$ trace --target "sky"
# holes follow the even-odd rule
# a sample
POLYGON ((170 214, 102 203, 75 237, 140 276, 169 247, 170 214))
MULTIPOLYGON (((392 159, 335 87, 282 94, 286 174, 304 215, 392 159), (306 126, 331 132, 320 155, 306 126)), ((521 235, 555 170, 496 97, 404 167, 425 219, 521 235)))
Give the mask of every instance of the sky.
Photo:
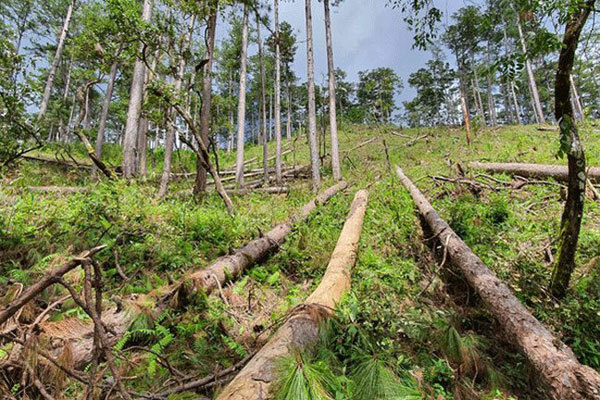
MULTIPOLYGON (((400 106, 402 101, 411 100, 415 93, 407 84, 409 75, 423 66, 429 58, 429 54, 413 49, 413 36, 403 19, 402 11, 385 6, 388 0, 345 0, 340 6, 331 8, 332 28, 335 66, 344 70, 348 75, 348 81, 358 81, 358 72, 381 67, 388 67, 393 69, 403 81, 405 88, 397 97, 397 105, 400 106)), ((294 66, 294 70, 301 80, 306 81, 306 38, 304 0, 282 0, 280 6, 280 20, 289 22, 295 30, 298 38, 298 49, 294 66)), ((327 65, 325 41, 325 30, 323 4, 317 0, 312 0, 314 46, 315 54, 315 79, 320 86, 326 83, 327 65)), ((437 0, 436 4, 444 13, 443 22, 456 10, 465 5, 465 0, 437 0)))

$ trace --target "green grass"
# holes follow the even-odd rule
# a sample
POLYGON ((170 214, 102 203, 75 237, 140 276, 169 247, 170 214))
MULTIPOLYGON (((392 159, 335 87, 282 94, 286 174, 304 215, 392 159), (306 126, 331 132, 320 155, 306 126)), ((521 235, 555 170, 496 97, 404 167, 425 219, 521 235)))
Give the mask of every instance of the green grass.
MULTIPOLYGON (((355 190, 369 186, 370 197, 351 291, 340 306, 334 340, 329 346, 334 358, 310 357, 308 375, 329 371, 327 381, 303 380, 294 358, 285 367, 289 385, 332 395, 351 396, 354 385, 387 387, 391 381, 414 388, 428 398, 454 398, 455 393, 490 398, 536 398, 537 394, 528 384, 525 361, 511 349, 486 310, 448 295, 452 288, 435 276, 438 266, 423 238, 412 200, 388 168, 386 149, 392 165, 400 165, 444 217, 483 261, 508 284, 527 307, 571 347, 582 362, 600 370, 600 262, 600 211, 597 203, 587 201, 577 261, 578 266, 567 298, 558 306, 545 295, 551 271, 545 248, 553 249, 563 204, 556 185, 529 185, 520 190, 484 190, 475 194, 466 187, 432 181, 431 175, 457 176, 457 163, 466 170, 469 161, 557 163, 558 132, 541 132, 534 126, 485 129, 475 134, 473 146, 467 148, 462 130, 445 128, 402 131, 409 135, 430 135, 407 148, 408 139, 393 135, 388 127, 343 126, 340 132, 343 174, 353 188, 333 198, 297 227, 280 251, 250 270, 233 287, 229 306, 215 295, 183 310, 172 310, 153 329, 149 346, 156 346, 176 369, 198 375, 213 373, 216 364, 226 368, 258 345, 253 340, 261 330, 279 321, 318 284, 336 242, 355 190), (358 149, 348 151, 375 135, 380 139, 358 149), (475 373, 474 365, 486 367, 487 373, 475 373), (377 384, 377 377, 382 377, 389 383, 377 384), (420 292, 432 280, 427 292, 420 292), (444 332, 446 341, 437 340, 444 332)), ((38 280, 42 273, 73 253, 101 243, 110 247, 97 256, 105 271, 106 289, 111 296, 145 293, 205 265, 282 221, 312 197, 308 181, 297 186, 287 195, 251 195, 234 198, 237 214, 229 218, 220 199, 212 193, 198 202, 174 193, 191 187, 191 181, 174 181, 167 201, 159 202, 155 197, 162 164, 162 152, 150 156, 150 172, 146 182, 101 184, 84 171, 73 171, 27 161, 4 174, 0 191, 0 285, 5 293, 14 281, 27 285, 38 280), (94 185, 92 193, 66 195, 30 193, 24 188, 43 185, 94 185), (116 273, 116 261, 132 279, 125 283, 116 273)), ((126 374, 139 376, 126 384, 140 391, 158 391, 169 377, 167 369, 147 354, 138 354, 126 374)), ((600 165, 600 131, 585 125, 581 130, 590 165, 600 165)), ((305 138, 298 138, 295 156, 287 156, 287 163, 308 164, 308 151, 305 138)), ((175 158, 174 171, 194 171, 193 154, 183 150, 175 158)), ((118 165, 121 151, 115 146, 108 146, 105 155, 110 165, 118 165)), ((231 169, 235 155, 219 152, 221 169, 231 169)), ((81 147, 72 144, 68 149, 76 160, 86 161, 81 147)), ((246 158, 262 155, 260 146, 247 146, 246 158)), ((74 304, 65 303, 55 319, 74 312, 74 304)), ((332 184, 331 173, 326 161, 324 187, 332 184)), ((45 292, 45 301, 58 296, 59 289, 45 292)), ((44 149, 46 156, 57 153, 57 146, 44 149)))

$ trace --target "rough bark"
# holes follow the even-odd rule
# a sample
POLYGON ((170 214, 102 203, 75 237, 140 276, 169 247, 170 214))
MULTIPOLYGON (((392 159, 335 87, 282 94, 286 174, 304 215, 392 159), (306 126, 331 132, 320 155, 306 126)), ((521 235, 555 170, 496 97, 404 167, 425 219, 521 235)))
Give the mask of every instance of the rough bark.
MULTIPOLYGON (((206 32, 207 36, 205 39, 207 46, 206 54, 207 61, 203 69, 202 103, 200 113, 200 136, 203 142, 208 145, 210 132, 211 120, 212 86, 212 69, 214 58, 215 39, 218 16, 218 1, 211 2, 211 9, 206 32)), ((205 165, 209 163, 209 159, 197 158, 197 171, 193 194, 197 196, 206 191, 207 171, 205 165)), ((206 153, 207 158, 209 153, 206 153)))
POLYGON ((282 136, 281 119, 281 70, 279 34, 279 0, 274 0, 274 7, 275 39, 275 76, 274 93, 275 97, 274 108, 274 112, 276 147, 276 161, 275 166, 277 183, 281 184, 282 180, 281 171, 282 136))
MULTIPOLYGON (((132 84, 130 90, 130 95, 124 136, 123 141, 123 163, 122 168, 124 177, 129 179, 136 175, 137 171, 137 152, 139 121, 141 113, 143 92, 146 70, 146 66, 142 58, 143 44, 140 44, 138 49, 139 57, 136 61, 134 67, 132 84)), ((150 22, 152 11, 152 0, 143 0, 142 20, 146 22, 150 22)))
POLYGON ((558 256, 552 275, 550 290, 553 296, 560 298, 564 297, 568 288, 572 272, 575 268, 575 258, 582 220, 584 207, 586 184, 586 159, 583 147, 580 140, 571 102, 571 77, 575 56, 581 33, 590 14, 594 8, 595 0, 590 0, 579 5, 577 11, 571 15, 566 25, 563 43, 558 62, 558 68, 555 81, 555 118, 559 122, 561 142, 566 142, 564 148, 568 162, 568 193, 561 222, 560 235, 558 242, 558 256))
POLYGON ((336 90, 335 85, 335 72, 331 26, 330 7, 329 0, 323 0, 326 32, 327 62, 328 60, 329 110, 329 115, 331 142, 331 151, 333 176, 335 180, 341 180, 342 178, 340 164, 337 125, 336 90))
POLYGON ((318 337, 318 328, 323 319, 333 317, 333 310, 340 301, 344 293, 349 290, 351 283, 351 271, 356 261, 361 232, 369 193, 365 190, 361 190, 356 194, 350 211, 320 285, 302 304, 294 309, 285 322, 268 342, 241 371, 217 398, 217 400, 249 400, 273 398, 272 385, 277 381, 277 362, 283 357, 288 356, 293 349, 301 349, 315 342, 318 337))
POLYGON ((320 185, 321 180, 320 173, 320 162, 317 135, 315 93, 314 74, 313 36, 312 27, 312 21, 311 0, 305 0, 306 35, 307 35, 306 47, 307 51, 307 82, 308 104, 308 136, 310 151, 313 190, 317 191, 320 185))
MULTIPOLYGON (((470 162, 469 167, 483 170, 494 173, 503 173, 520 176, 527 178, 552 178, 558 181, 569 182, 569 170, 568 166, 534 164, 518 163, 490 163, 470 162)), ((587 176, 590 181, 596 183, 600 183, 600 167, 587 168, 587 176)))
POLYGON ((537 122, 541 124, 545 124, 545 118, 539 97, 539 93, 536 82, 531 61, 528 55, 527 45, 525 37, 523 31, 519 14, 517 12, 517 26, 522 50, 525 57, 526 64, 526 68, 528 79, 529 86, 532 98, 532 101, 537 122))
MULTIPOLYGON (((115 81, 118 68, 118 62, 114 61, 111 67, 109 75, 109 79, 107 85, 105 97, 103 103, 99 124, 95 146, 95 154, 98 159, 101 159, 101 155, 103 146, 104 145, 106 124, 107 122, 114 86, 115 81)), ((97 167, 94 165, 93 170, 95 172, 97 167)))
POLYGON ((420 191, 404 174, 398 166, 397 173, 402 183, 410 193, 421 215, 429 226, 434 236, 445 249, 450 264, 460 270, 469 284, 476 292, 515 346, 523 353, 541 380, 550 398, 557 400, 586 399, 600 399, 600 374, 592 369, 579 363, 570 349, 548 331, 523 305, 514 295, 506 284, 496 277, 437 213, 420 191))
POLYGON ((239 188, 243 187, 244 183, 243 177, 244 161, 245 128, 246 108, 246 80, 248 35, 248 5, 244 4, 243 20, 242 25, 242 47, 240 57, 240 67, 239 88, 238 107, 237 134, 236 174, 236 181, 239 188))
MULTIPOLYGON (((176 130, 175 127, 175 111, 171 109, 171 120, 167 129, 165 137, 165 149, 163 170, 158 193, 158 197, 162 199, 166 196, 167 192, 169 179, 171 175, 171 167, 173 148, 176 130)), ((189 30, 188 35, 182 39, 182 43, 180 51, 177 75, 174 85, 174 90, 177 95, 180 92, 182 87, 186 64, 186 60, 185 56, 192 38, 194 23, 195 25, 195 15, 190 18, 189 30)))
POLYGON ((75 1, 71 0, 69 4, 62 28, 58 40, 57 47, 46 82, 38 116, 38 120, 42 120, 46 114, 58 67, 62 57, 69 28, 70 22, 72 18, 73 10, 75 1))

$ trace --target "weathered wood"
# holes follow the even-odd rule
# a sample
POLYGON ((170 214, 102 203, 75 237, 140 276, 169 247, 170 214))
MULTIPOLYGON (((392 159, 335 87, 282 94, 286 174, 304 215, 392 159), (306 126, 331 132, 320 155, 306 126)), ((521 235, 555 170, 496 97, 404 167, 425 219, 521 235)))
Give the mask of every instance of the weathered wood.
POLYGON ((69 187, 55 186, 32 186, 27 188, 28 191, 36 192, 49 193, 59 193, 63 194, 82 193, 88 193, 92 190, 90 187, 78 186, 69 187))
POLYGON ((523 353, 544 384, 550 397, 557 400, 584 399, 600 399, 600 374, 589 367, 581 365, 568 347, 549 332, 525 307, 514 295, 506 284, 499 279, 472 251, 437 213, 421 192, 404 174, 401 168, 397 167, 397 174, 401 182, 410 193, 420 213, 431 229, 432 233, 445 248, 449 262, 461 271, 464 277, 496 319, 513 344, 523 353))
POLYGON ((290 354, 290 350, 303 348, 317 340, 319 323, 324 319, 332 316, 334 307, 338 304, 345 292, 350 289, 351 279, 351 270, 355 263, 369 193, 365 190, 360 190, 355 196, 351 209, 320 285, 300 306, 295 308, 284 323, 270 340, 242 370, 219 396, 216 400, 250 400, 272 398, 274 394, 269 392, 277 377, 277 364, 278 360, 290 354))
POLYGON ((20 158, 27 160, 48 163, 70 168, 83 169, 89 170, 93 168, 92 164, 82 163, 77 163, 70 161, 62 160, 55 158, 47 157, 39 155, 38 156, 30 155, 24 155, 20 158))
POLYGON ((30 301, 50 286, 56 283, 61 279, 63 275, 80 265, 85 260, 89 258, 106 247, 107 246, 102 245, 83 252, 61 266, 46 273, 45 276, 25 290, 19 297, 14 300, 4 309, 0 313, 0 326, 4 323, 13 315, 30 301))
MULTIPOLYGON (((494 173, 504 173, 512 175, 516 175, 528 178, 552 178, 558 181, 568 182, 568 166, 519 163, 488 163, 472 162, 468 164, 470 168, 479 169, 494 173)), ((587 178, 594 183, 600 183, 600 167, 592 167, 587 169, 587 178)))

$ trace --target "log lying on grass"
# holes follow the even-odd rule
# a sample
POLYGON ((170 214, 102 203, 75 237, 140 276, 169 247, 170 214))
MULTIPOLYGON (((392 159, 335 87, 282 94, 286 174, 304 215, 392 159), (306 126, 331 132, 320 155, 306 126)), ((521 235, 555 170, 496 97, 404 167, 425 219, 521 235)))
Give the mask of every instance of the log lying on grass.
POLYGON ((22 158, 26 160, 41 162, 53 164, 58 165, 63 167, 80 169, 91 170, 93 165, 87 163, 83 163, 64 160, 38 155, 40 156, 28 155, 23 155, 22 158))
MULTIPOLYGON (((552 178, 558 181, 568 182, 568 166, 534 164, 518 163, 489 163, 471 162, 468 167, 475 169, 479 169, 494 173, 505 173, 511 175, 516 175, 528 178, 552 178)), ((600 167, 593 167, 588 169, 588 179, 594 183, 600 183, 600 167)))
MULTIPOLYGON (((318 205, 325 203, 334 195, 347 187, 347 182, 340 182, 322 193, 305 205, 301 211, 288 222, 278 225, 263 236, 252 241, 237 250, 233 254, 222 257, 206 268, 186 276, 178 282, 168 287, 159 289, 144 296, 140 296, 133 301, 123 299, 119 301, 120 305, 102 313, 102 321, 109 327, 107 339, 111 345, 117 343, 127 330, 129 326, 140 312, 151 307, 150 312, 154 315, 159 314, 171 304, 171 300, 184 298, 201 290, 208 294, 228 280, 236 277, 245 269, 276 251, 291 232, 296 223, 306 220, 311 212, 315 210, 318 205)), ((61 339, 62 343, 57 348, 55 353, 60 354, 65 342, 69 342, 72 348, 73 367, 77 369, 82 369, 92 360, 92 356, 94 327, 92 323, 83 323, 75 317, 56 323, 51 322, 40 324, 41 329, 47 337, 61 339)))
POLYGON ((34 186, 26 188, 28 191, 46 193, 58 193, 62 194, 81 193, 88 193, 92 190, 90 187, 78 186, 69 187, 57 186, 34 186))
POLYGON ((277 379, 277 361, 290 354, 290 350, 304 348, 317 340, 319 323, 324 319, 331 316, 333 309, 340 300, 343 294, 350 288, 351 280, 351 270, 355 263, 368 197, 367 190, 361 190, 356 194, 349 214, 321 283, 313 293, 308 297, 304 303, 294 309, 292 313, 269 341, 229 384, 216 400, 249 400, 273 398, 274 394, 269 392, 277 379))
POLYGON ((398 166, 397 173, 402 183, 410 193, 421 214, 431 229, 432 233, 445 248, 449 262, 461 271, 470 286, 474 289, 516 347, 524 354, 546 387, 551 398, 558 400, 585 399, 600 399, 600 374, 591 368, 581 365, 568 347, 550 333, 520 302, 513 294, 506 284, 496 277, 488 268, 471 250, 439 215, 419 190, 404 174, 398 166))

